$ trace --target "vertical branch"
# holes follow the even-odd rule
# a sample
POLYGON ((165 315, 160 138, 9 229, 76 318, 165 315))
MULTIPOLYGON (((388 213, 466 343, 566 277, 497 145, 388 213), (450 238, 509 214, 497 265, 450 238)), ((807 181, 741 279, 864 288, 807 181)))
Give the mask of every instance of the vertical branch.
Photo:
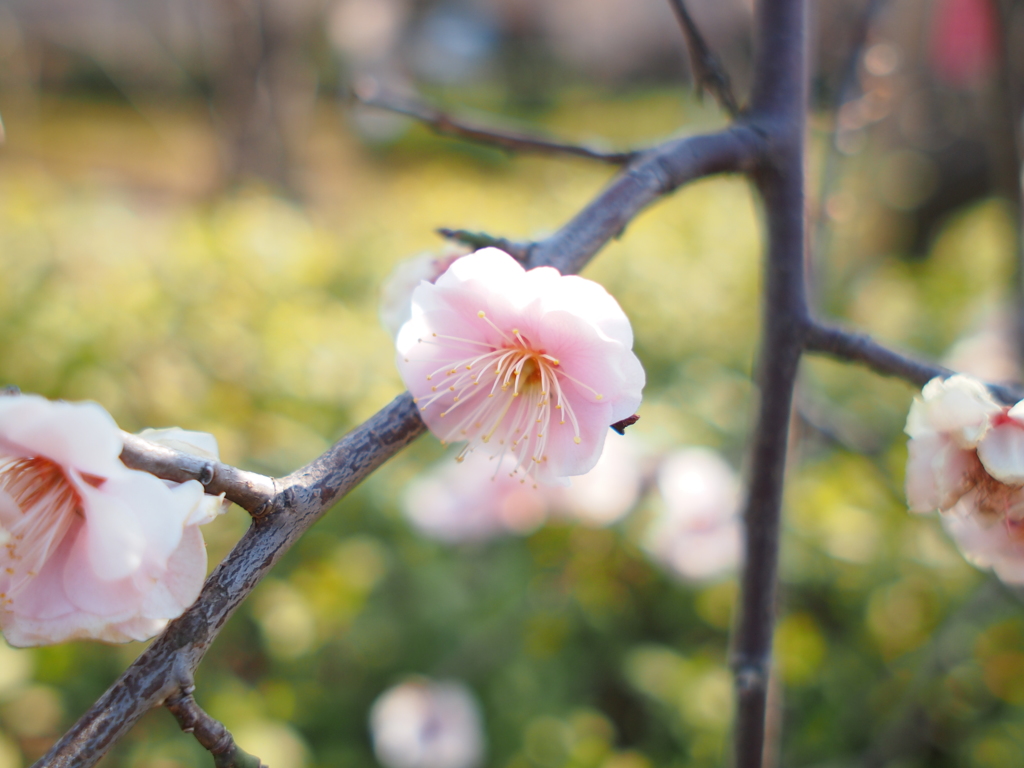
POLYGON ((794 385, 808 319, 804 279, 805 217, 804 182, 804 146, 807 68, 805 0, 764 0, 758 5, 757 58, 750 119, 768 135, 768 151, 754 177, 763 198, 766 213, 768 249, 766 257, 763 329, 758 361, 759 410, 752 438, 749 487, 745 510, 745 562, 741 582, 740 616, 733 646, 737 697, 734 750, 736 768, 760 768, 764 754, 766 709, 775 613, 781 504, 794 385))
POLYGON ((997 191, 1006 196, 1011 205, 1014 227, 1014 264, 1012 288, 1014 349, 1019 366, 1024 359, 1024 198, 1021 175, 1023 158, 1021 129, 1022 109, 1020 98, 1020 83, 1016 77, 1012 31, 1017 3, 991 0, 994 15, 998 20, 999 37, 996 82, 994 87, 991 144, 993 151, 992 163, 997 191))

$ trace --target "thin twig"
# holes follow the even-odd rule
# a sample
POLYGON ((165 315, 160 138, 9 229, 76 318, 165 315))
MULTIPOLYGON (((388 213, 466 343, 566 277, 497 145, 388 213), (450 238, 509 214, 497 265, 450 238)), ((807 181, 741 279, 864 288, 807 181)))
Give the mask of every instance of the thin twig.
MULTIPOLYGON (((890 349, 876 342, 868 335, 812 322, 807 326, 805 334, 805 351, 828 355, 845 361, 862 363, 875 372, 885 376, 895 376, 919 387, 936 377, 948 377, 956 372, 943 366, 918 360, 890 349)), ((986 383, 987 388, 1000 400, 1007 404, 1015 404, 1024 397, 1024 390, 1017 386, 986 383)))
POLYGON ((203 484, 207 493, 214 495, 224 494, 227 499, 237 504, 253 514, 257 514, 270 502, 277 490, 273 479, 259 474, 238 469, 218 461, 202 458, 151 442, 133 434, 122 432, 124 446, 121 455, 122 462, 131 468, 146 471, 159 477, 177 482, 196 480, 203 484))
POLYGON ((698 94, 708 91, 728 113, 734 119, 740 111, 732 90, 729 76, 721 62, 707 44, 685 5, 685 0, 669 0, 672 7, 680 23, 685 39, 691 68, 698 94))
POLYGON ((611 239, 621 236, 627 226, 644 208, 686 183, 711 175, 730 172, 749 172, 754 168, 765 147, 763 134, 749 125, 740 122, 719 133, 691 136, 669 142, 648 152, 617 175, 603 192, 555 234, 537 243, 531 255, 531 266, 555 266, 564 274, 579 272, 592 257, 611 239))
POLYGON ((917 360, 882 346, 865 334, 850 331, 813 322, 807 326, 805 336, 805 349, 810 352, 822 353, 842 360, 862 363, 879 374, 903 379, 919 388, 936 376, 947 377, 953 374, 952 370, 936 364, 917 360))
POLYGON ((224 725, 213 718, 198 705, 192 695, 193 686, 190 685, 179 694, 168 699, 164 705, 176 719, 184 732, 192 734, 200 744, 213 755, 215 768, 268 768, 259 758, 244 751, 236 744, 232 735, 224 725))
POLYGON ((522 151, 571 155, 615 165, 626 165, 638 156, 638 151, 606 152, 584 146, 563 143, 524 133, 476 125, 450 116, 422 102, 389 94, 384 94, 376 81, 371 78, 360 81, 353 86, 352 93, 355 99, 363 105, 385 110, 413 118, 427 125, 440 134, 497 147, 509 151, 522 151))
POLYGON ((532 242, 522 242, 512 241, 502 237, 493 236, 483 232, 474 232, 462 229, 439 228, 435 231, 444 238, 478 249, 488 247, 495 247, 504 251, 523 264, 528 263, 532 252, 536 244, 532 242))
POLYGON ((1006 196, 1011 204, 1014 229, 1014 247, 1015 255, 1012 285, 1014 348, 1019 369, 1024 356, 1024 193, 1021 174, 1024 157, 1024 137, 1021 133, 1022 102, 1020 96, 1020 84, 1013 56, 1017 49, 1017 42, 1014 36, 1015 24, 1019 4, 1012 1, 989 0, 999 19, 998 66, 995 87, 991 93, 996 113, 990 121, 990 147, 993 154, 991 165, 997 190, 1006 196))
POLYGON ((253 524, 227 557, 209 577, 197 601, 143 652, 57 744, 35 765, 57 768, 89 768, 151 708, 161 705, 181 691, 180 680, 189 680, 227 620, 284 553, 341 497, 426 429, 408 392, 399 397, 309 465, 278 481, 280 489, 264 515, 254 518, 253 524))

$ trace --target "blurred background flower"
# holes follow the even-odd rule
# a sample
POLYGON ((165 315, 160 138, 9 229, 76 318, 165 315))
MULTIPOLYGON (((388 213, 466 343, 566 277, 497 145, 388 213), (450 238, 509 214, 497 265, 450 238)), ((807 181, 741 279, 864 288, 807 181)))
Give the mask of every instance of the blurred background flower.
POLYGON ((740 518, 740 484, 735 472, 721 456, 707 449, 691 448, 673 452, 661 461, 656 478, 663 506, 645 536, 645 546, 655 559, 679 577, 696 580, 711 579, 736 570, 740 562, 742 530, 740 518))
POLYGON ((513 475, 518 463, 510 454, 499 458, 489 456, 485 448, 469 452, 461 462, 450 456, 424 475, 411 481, 404 492, 404 511, 413 526, 427 537, 449 543, 480 541, 505 533, 527 533, 542 523, 546 515, 547 505, 544 492, 530 483, 524 483, 519 475, 513 475))
POLYGON ((414 679, 386 690, 375 702, 370 714, 370 725, 375 754, 382 765, 388 768, 475 768, 481 764, 485 753, 485 740, 479 707, 475 698, 468 688, 457 682, 414 679))

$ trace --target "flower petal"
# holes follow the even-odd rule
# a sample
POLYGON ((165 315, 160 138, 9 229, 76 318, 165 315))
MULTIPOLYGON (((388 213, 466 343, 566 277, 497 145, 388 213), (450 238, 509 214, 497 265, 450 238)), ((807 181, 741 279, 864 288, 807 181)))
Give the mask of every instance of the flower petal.
POLYGON ((973 448, 988 428, 990 418, 1004 409, 995 401, 982 383, 964 375, 955 375, 944 380, 938 377, 927 383, 923 389, 921 398, 915 398, 910 410, 905 430, 908 435, 915 438, 939 432, 949 433, 961 448, 973 448))
POLYGON ((945 435, 931 435, 910 440, 908 444, 908 460, 905 482, 909 508, 915 512, 930 512, 949 509, 971 488, 970 472, 973 458, 970 451, 962 450, 945 435))
POLYGON ((0 398, 0 453, 26 457, 45 457, 58 464, 74 467, 83 473, 103 477, 118 473, 123 467, 118 458, 123 447, 120 431, 110 415, 100 406, 94 403, 51 402, 37 395, 17 395, 0 398))
POLYGON ((1001 482, 1016 485, 1024 484, 1024 428, 1013 421, 1009 421, 989 430, 978 444, 978 456, 988 473, 1001 482))

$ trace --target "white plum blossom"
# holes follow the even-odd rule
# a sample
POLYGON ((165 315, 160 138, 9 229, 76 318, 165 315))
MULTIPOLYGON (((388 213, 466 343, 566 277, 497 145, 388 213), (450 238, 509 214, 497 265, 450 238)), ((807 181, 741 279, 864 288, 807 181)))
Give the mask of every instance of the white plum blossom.
POLYGON ((1024 403, 1009 408, 996 402, 982 383, 963 375, 955 375, 947 379, 935 378, 924 387, 921 397, 915 398, 909 413, 905 431, 909 435, 906 486, 909 507, 914 512, 953 511, 961 515, 979 514, 991 522, 1008 518, 1016 520, 1024 516, 1024 495, 1021 491, 1024 484, 1024 403))
POLYGON ((433 681, 417 677, 393 687, 380 695, 373 705, 370 716, 370 727, 375 755, 385 768, 476 768, 483 761, 485 742, 479 707, 474 696, 463 684, 453 681, 433 681))
POLYGON ((1024 583, 1024 400, 1011 407, 997 404, 983 384, 963 374, 944 379, 936 378, 929 382, 911 406, 906 428, 909 439, 906 484, 908 504, 913 512, 943 512, 943 524, 969 562, 981 568, 990 568, 1007 583, 1024 583))
POLYGON ((514 474, 516 467, 515 459, 507 454, 500 459, 492 459, 480 451, 472 451, 460 462, 446 460, 409 483, 403 495, 403 511, 413 526, 427 538, 451 544, 477 542, 510 533, 527 533, 542 524, 546 516, 547 500, 541 490, 522 484, 514 474))
MULTIPOLYGON (((129 469, 118 459, 123 446, 120 430, 106 411, 94 403, 52 402, 35 395, 0 396, 0 628, 9 643, 19 646, 43 645, 81 637, 116 642, 151 638, 196 599, 206 574, 206 550, 198 527, 221 511, 221 499, 206 496, 200 482, 168 483, 144 472, 129 469)), ((217 451, 212 438, 178 430, 170 433, 176 448, 200 442, 199 449, 217 451)))
POLYGON ((451 246, 439 255, 429 252, 425 252, 397 264, 382 285, 379 309, 379 319, 392 338, 396 338, 400 329, 410 318, 412 313, 412 295, 415 289, 421 282, 434 283, 456 259, 466 255, 467 251, 464 247, 451 246))
POLYGON ((466 450, 488 444, 495 456, 513 455, 520 475, 548 483, 564 483, 564 477, 586 473, 598 461, 610 426, 636 412, 646 376, 632 349, 633 337, 629 321, 615 300, 598 284, 577 276, 563 276, 548 266, 527 271, 508 254, 489 247, 456 260, 434 285, 422 281, 413 294, 412 315, 396 339, 398 368, 429 429, 445 443, 467 441, 466 450))
POLYGON ((645 535, 645 548, 653 558, 681 578, 693 581, 715 579, 736 569, 741 559, 742 543, 742 524, 739 516, 741 499, 740 484, 735 471, 718 453, 706 448, 685 448, 669 454, 662 462, 658 470, 657 483, 662 501, 662 510, 645 535))

